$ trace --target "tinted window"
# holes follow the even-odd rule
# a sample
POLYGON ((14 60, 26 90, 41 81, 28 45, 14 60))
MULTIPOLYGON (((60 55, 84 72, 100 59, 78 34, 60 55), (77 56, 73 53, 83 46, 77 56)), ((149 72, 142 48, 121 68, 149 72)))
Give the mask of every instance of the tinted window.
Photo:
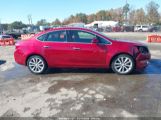
POLYGON ((60 42, 66 42, 67 38, 66 31, 56 31, 54 32, 48 33, 46 41, 60 42))
POLYGON ((82 31, 72 30, 70 32, 70 38, 69 42, 76 42, 87 43, 91 43, 92 39, 95 38, 96 38, 96 36, 90 33, 82 31))
POLYGON ((144 28, 148 28, 148 26, 141 26, 144 28))
POLYGON ((97 38, 99 41, 99 43, 104 44, 111 44, 109 41, 101 37, 97 36, 97 38))
POLYGON ((47 37, 47 34, 45 34, 41 36, 37 38, 37 39, 41 41, 45 41, 47 37))

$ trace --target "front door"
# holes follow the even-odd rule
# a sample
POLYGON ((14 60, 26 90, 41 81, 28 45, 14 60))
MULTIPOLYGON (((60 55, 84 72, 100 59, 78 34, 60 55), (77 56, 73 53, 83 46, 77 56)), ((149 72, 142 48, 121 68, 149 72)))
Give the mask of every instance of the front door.
POLYGON ((92 43, 92 40, 97 36, 93 34, 85 31, 77 30, 70 30, 69 33, 68 43, 71 49, 71 56, 70 56, 72 61, 71 62, 73 66, 80 67, 101 67, 105 66, 106 62, 106 60, 107 46, 103 44, 96 44, 92 43))

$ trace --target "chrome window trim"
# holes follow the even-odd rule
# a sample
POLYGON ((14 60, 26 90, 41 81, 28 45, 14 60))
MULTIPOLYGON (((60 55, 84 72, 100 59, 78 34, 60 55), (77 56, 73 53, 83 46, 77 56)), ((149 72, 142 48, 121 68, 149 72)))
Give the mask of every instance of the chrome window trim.
MULTIPOLYGON (((107 40, 109 43, 109 44, 100 43, 98 44, 108 45, 112 45, 112 42, 108 40, 106 39, 108 38, 103 37, 97 33, 85 30, 79 29, 75 28, 77 29, 72 28, 74 29, 68 28, 64 28, 64 30, 54 30, 40 35, 36 37, 36 41, 37 40, 41 42, 51 42, 53 41, 42 41, 37 38, 40 37, 40 36, 54 32, 61 31, 65 31, 67 35, 67 31, 74 30, 76 30, 86 32, 92 34, 93 34, 107 40)), ((55 42, 54 40, 53 43, 71 43, 84 44, 93 44, 91 43, 77 42, 68 42, 67 38, 69 37, 66 37, 66 41, 64 42, 55 42)))
POLYGON ((57 30, 55 31, 51 31, 40 35, 36 37, 36 41, 37 40, 41 42, 46 42, 59 43, 68 43, 67 38, 67 31, 65 30, 57 30), (66 41, 62 42, 58 41, 43 41, 45 40, 42 41, 37 38, 42 37, 40 36, 45 35, 55 32, 59 32, 60 31, 65 31, 66 33, 66 41))

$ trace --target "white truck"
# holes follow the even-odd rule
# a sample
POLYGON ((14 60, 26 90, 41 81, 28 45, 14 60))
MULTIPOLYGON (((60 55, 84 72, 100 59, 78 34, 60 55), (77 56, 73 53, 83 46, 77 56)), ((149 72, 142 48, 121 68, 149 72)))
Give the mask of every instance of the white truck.
POLYGON ((134 29, 135 32, 149 32, 150 26, 148 25, 136 25, 134 29))

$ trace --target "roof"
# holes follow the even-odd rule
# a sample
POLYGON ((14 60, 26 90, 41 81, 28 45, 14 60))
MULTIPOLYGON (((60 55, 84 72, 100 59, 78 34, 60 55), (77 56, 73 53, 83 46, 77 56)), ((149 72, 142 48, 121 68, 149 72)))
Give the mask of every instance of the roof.
POLYGON ((57 31, 58 29, 58 31, 61 30, 83 30, 89 32, 91 32, 95 34, 99 34, 100 36, 105 37, 105 36, 97 32, 87 28, 75 27, 60 27, 58 28, 53 28, 46 30, 43 31, 37 34, 34 35, 36 36, 32 36, 35 38, 41 35, 45 34, 49 32, 57 31))
POLYGON ((41 31, 43 32, 38 33, 38 35, 41 34, 53 31, 56 30, 54 31, 59 30, 68 30, 66 29, 73 30, 81 30, 92 31, 90 29, 79 27, 59 27, 57 28, 51 28, 47 30, 41 31))

